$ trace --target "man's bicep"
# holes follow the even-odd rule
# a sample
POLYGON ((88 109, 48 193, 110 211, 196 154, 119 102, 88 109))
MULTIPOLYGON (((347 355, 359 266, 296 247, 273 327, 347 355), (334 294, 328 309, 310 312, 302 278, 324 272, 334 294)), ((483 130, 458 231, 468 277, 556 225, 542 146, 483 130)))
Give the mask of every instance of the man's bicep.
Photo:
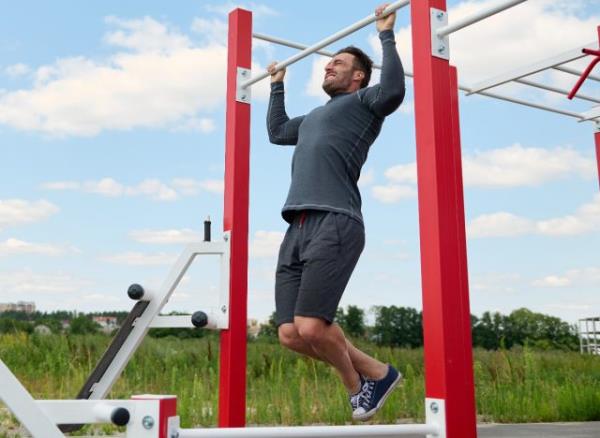
POLYGON ((301 124, 304 119, 304 115, 290 119, 276 128, 269 127, 269 137, 271 142, 275 144, 282 145, 295 145, 298 140, 299 129, 301 124))

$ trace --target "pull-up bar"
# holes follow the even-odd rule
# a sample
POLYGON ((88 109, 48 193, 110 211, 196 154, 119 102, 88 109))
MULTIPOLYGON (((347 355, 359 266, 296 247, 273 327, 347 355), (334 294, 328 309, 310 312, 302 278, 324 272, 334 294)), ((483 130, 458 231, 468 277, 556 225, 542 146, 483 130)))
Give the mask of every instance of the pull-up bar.
MULTIPOLYGON (((304 58, 326 46, 335 42, 356 31, 397 10, 408 5, 411 0, 400 0, 387 6, 378 18, 374 13, 326 38, 308 47, 299 53, 276 65, 274 71, 278 71, 304 58)), ((253 84, 262 80, 272 74, 265 72, 241 84, 241 88, 244 89, 253 84)))
POLYGON ((450 34, 463 28, 473 24, 498 13, 524 2, 528 0, 509 0, 486 10, 481 11, 472 15, 459 20, 452 24, 439 28, 436 32, 439 38, 450 34))

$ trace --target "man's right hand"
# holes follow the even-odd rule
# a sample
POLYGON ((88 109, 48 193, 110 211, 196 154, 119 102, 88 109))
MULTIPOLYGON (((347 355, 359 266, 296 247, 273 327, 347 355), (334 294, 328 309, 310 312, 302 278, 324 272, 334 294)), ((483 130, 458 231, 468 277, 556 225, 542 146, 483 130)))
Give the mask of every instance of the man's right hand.
POLYGON ((272 62, 267 68, 268 73, 271 74, 271 83, 277 82, 281 82, 283 81, 285 76, 286 70, 285 68, 275 72, 275 67, 277 64, 277 62, 272 62))

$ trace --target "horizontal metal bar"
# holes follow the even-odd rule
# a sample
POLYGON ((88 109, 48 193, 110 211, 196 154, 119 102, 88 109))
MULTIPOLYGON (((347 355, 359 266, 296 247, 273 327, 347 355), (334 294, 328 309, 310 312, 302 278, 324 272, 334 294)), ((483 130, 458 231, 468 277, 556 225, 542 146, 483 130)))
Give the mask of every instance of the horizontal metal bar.
MULTIPOLYGON (((566 66, 560 65, 562 66, 556 66, 552 67, 553 69, 567 73, 571 74, 575 76, 580 77, 581 76, 583 72, 573 68, 566 66)), ((588 79, 600 82, 600 76, 589 74, 588 79)))
POLYGON ((502 74, 480 82, 473 85, 471 93, 476 93, 531 75, 556 66, 582 58, 587 55, 582 53, 582 49, 595 45, 591 43, 584 46, 570 50, 550 58, 539 61, 534 63, 502 74))
POLYGON ((581 114, 582 121, 588 121, 592 120, 599 119, 598 121, 600 121, 600 106, 597 106, 588 111, 581 114))
MULTIPOLYGON (((525 85, 553 92, 564 95, 569 95, 569 91, 555 87, 524 79, 518 79, 514 81, 516 82, 525 85)), ((600 103, 600 99, 598 99, 578 93, 575 97, 584 100, 596 103, 600 103)))
POLYGON ((396 437, 400 435, 418 434, 423 435, 430 434, 434 436, 439 436, 439 426, 431 424, 417 424, 413 425, 377 425, 355 426, 309 426, 287 427, 263 427, 229 428, 187 429, 179 429, 179 438, 196 438, 200 437, 229 438, 241 437, 246 438, 278 438, 311 437, 343 438, 352 437, 396 437))
MULTIPOLYGON (((254 38, 265 41, 291 48, 302 50, 309 46, 302 44, 279 38, 270 36, 263 34, 258 33, 254 33, 253 36, 254 38)), ((322 55, 322 56, 333 57, 334 53, 329 51, 323 50, 317 50, 315 53, 322 55)), ((373 63, 372 67, 379 70, 383 67, 379 64, 373 63)), ((405 70, 405 75, 410 77, 414 77, 412 73, 405 70)))
MULTIPOLYGON (((459 89, 469 94, 476 94, 521 105, 576 118, 580 120, 582 119, 582 115, 574 112, 567 111, 519 99, 490 92, 481 92, 473 93, 473 88, 459 83, 459 89)), ((287 40, 262 34, 255 33, 253 37, 266 41, 301 50, 309 46, 287 40)), ((314 52, 325 56, 332 56, 332 53, 326 51, 321 50, 314 52)), ((409 71, 405 70, 405 75, 409 77, 413 77, 413 73, 409 71)), ((373 67, 379 69, 382 67, 374 64, 373 67)))
POLYGON ((439 37, 443 37, 482 20, 526 1, 528 0, 509 0, 490 8, 476 13, 470 16, 466 17, 446 26, 439 28, 436 33, 439 37))
POLYGON ((582 114, 551 107, 516 98, 485 91, 476 93, 476 94, 501 100, 525 106, 555 113, 579 119, 581 122, 583 118, 582 114))
MULTIPOLYGON (((192 320, 192 315, 159 315, 154 318, 150 324, 150 328, 181 328, 200 329, 193 325, 192 320)), ((201 328, 202 329, 217 329, 218 327, 219 315, 212 313, 208 313, 208 324, 201 328)))
MULTIPOLYGON (((379 18, 374 13, 346 28, 343 29, 319 42, 316 43, 297 54, 279 63, 275 67, 275 71, 278 71, 306 57, 320 49, 335 42, 352 33, 374 22, 379 18)), ((389 14, 409 4, 411 0, 400 0, 387 6, 383 11, 382 16, 389 14)), ((241 84, 241 88, 245 88, 270 76, 270 72, 265 72, 241 84)))

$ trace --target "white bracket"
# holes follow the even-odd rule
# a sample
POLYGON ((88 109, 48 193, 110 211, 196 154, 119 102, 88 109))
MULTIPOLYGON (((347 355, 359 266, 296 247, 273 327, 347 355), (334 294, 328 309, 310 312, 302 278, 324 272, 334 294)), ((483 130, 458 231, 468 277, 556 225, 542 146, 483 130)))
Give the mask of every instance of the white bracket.
POLYGON ((449 40, 449 36, 438 37, 437 30, 448 25, 448 16, 447 12, 436 8, 431 8, 430 13, 431 40, 432 56, 447 60, 449 60, 450 53, 449 40))
POLYGON ((251 87, 242 88, 241 85, 242 84, 250 79, 251 75, 251 70, 246 68, 237 67, 236 90, 236 101, 242 103, 250 104, 251 98, 251 87))
POLYGON ((439 433, 436 435, 427 434, 427 438, 446 438, 446 429, 445 400, 443 399, 425 398, 425 404, 426 424, 431 425, 436 425, 439 429, 439 433))

